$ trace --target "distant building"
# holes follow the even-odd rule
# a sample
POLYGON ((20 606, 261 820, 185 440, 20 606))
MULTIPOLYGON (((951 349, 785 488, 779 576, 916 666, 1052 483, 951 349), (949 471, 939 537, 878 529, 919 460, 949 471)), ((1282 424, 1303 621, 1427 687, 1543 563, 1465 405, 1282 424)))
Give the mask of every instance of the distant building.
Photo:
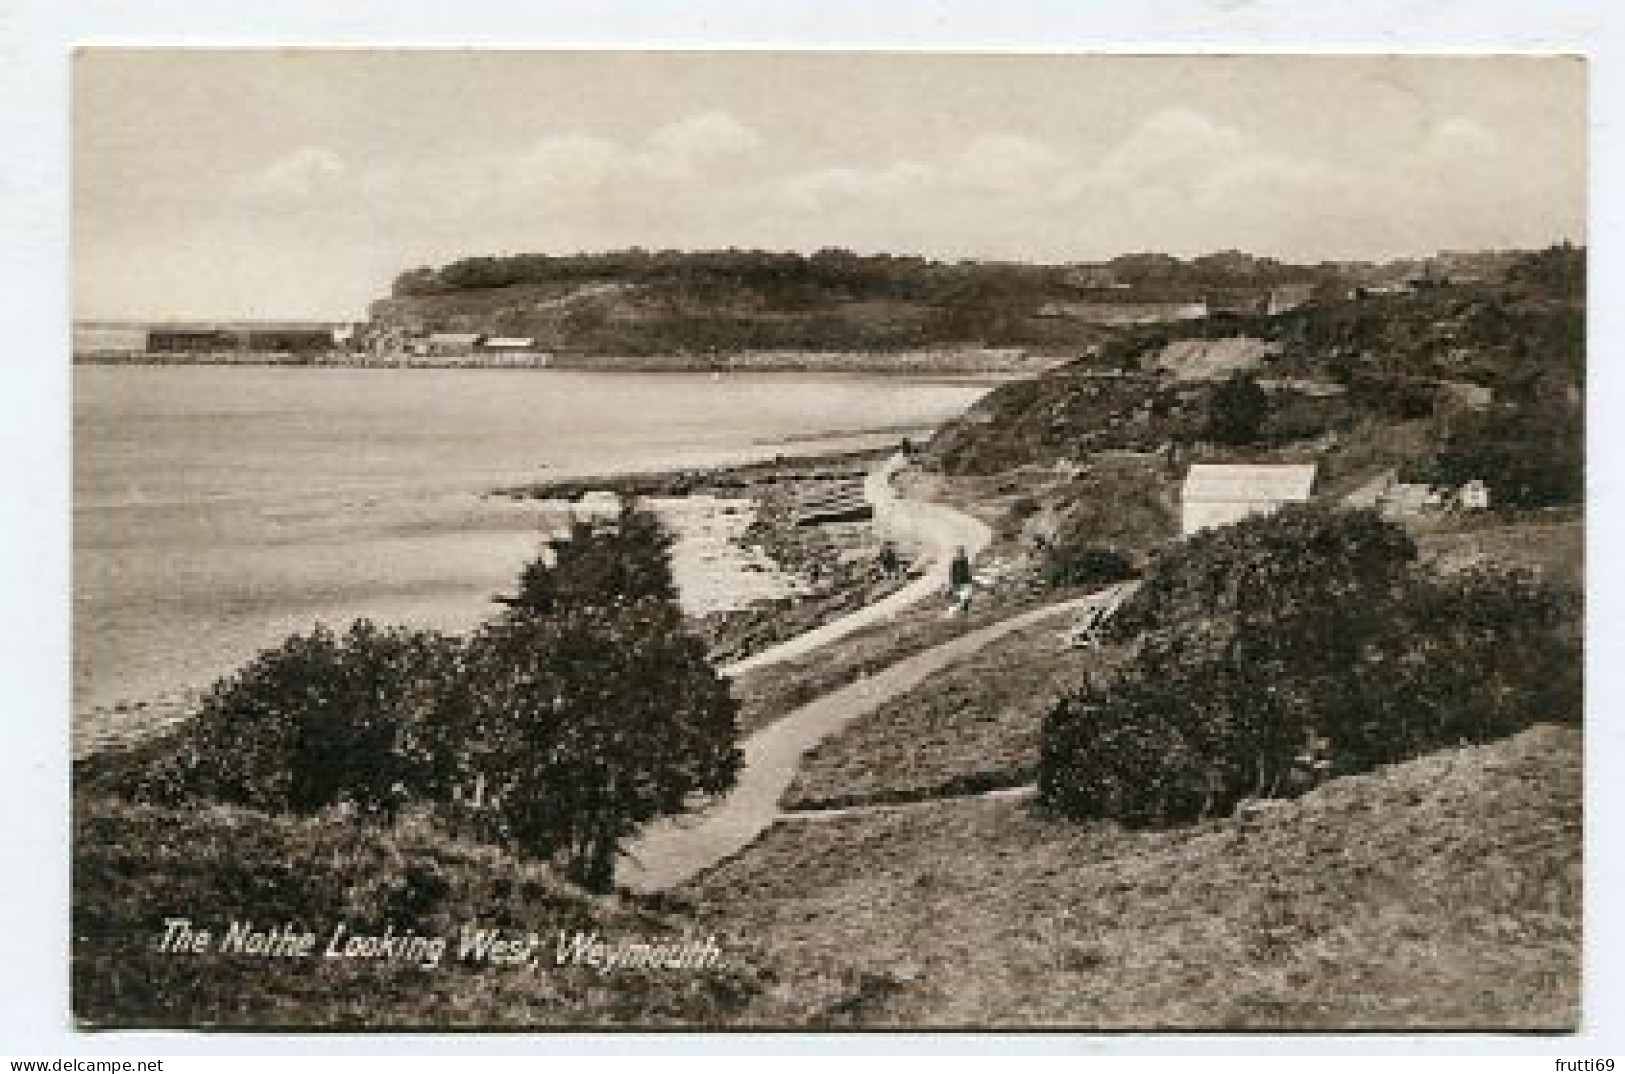
POLYGON ((1384 492, 1378 501, 1378 508, 1385 516, 1396 519, 1413 516, 1443 506, 1443 496, 1429 484, 1394 481, 1384 492))
POLYGON ((1437 384, 1437 401, 1446 408, 1461 411, 1484 411, 1490 409, 1494 402, 1494 392, 1492 388, 1467 381, 1449 380, 1439 380, 1437 384))
POLYGON ((1381 508, 1384 497, 1397 480, 1396 470, 1390 469, 1377 475, 1346 495, 1342 501, 1344 506, 1355 509, 1367 509, 1376 510, 1381 508))
POLYGON ((426 353, 437 356, 465 356, 474 352, 487 337, 481 332, 436 332, 431 334, 424 340, 426 353))
POLYGON ((1186 537, 1204 529, 1229 525, 1255 514, 1268 514, 1287 503, 1309 501, 1317 474, 1316 463, 1301 464, 1193 464, 1188 470, 1181 495, 1181 534, 1186 537))
POLYGON ((1266 313, 1272 316, 1291 311, 1312 301, 1316 295, 1317 285, 1312 283, 1278 285, 1270 289, 1267 300, 1266 313))
POLYGON ((1257 378, 1257 383, 1268 392, 1291 392, 1314 398, 1335 398, 1347 395, 1348 389, 1342 384, 1332 381, 1303 378, 1283 377, 1279 378, 1257 378))
POLYGON ((479 365, 510 368, 525 368, 544 367, 551 364, 551 356, 538 350, 536 340, 531 337, 516 337, 495 336, 484 339, 478 346, 479 365))
POLYGON ((292 327, 250 328, 246 330, 244 341, 247 349, 258 352, 277 352, 306 353, 330 350, 335 346, 335 333, 331 326, 317 327, 292 327))
POLYGON ((1129 286, 1119 281, 1117 274, 1110 265, 1076 265, 1066 271, 1063 278, 1068 285, 1079 289, 1088 290, 1099 289, 1103 290, 1123 288, 1129 286))
POLYGON ((512 337, 492 336, 484 339, 479 345, 481 349, 496 352, 530 351, 535 349, 535 340, 531 337, 512 337))
POLYGON ((1263 314, 1268 311, 1269 295, 1252 289, 1239 290, 1211 291, 1205 297, 1206 312, 1211 315, 1224 315, 1249 316, 1263 314))
POLYGON ((147 347, 152 353, 166 354, 190 354, 230 351, 241 348, 242 339, 239 333, 224 329, 209 327, 163 327, 151 329, 147 334, 147 347))
POLYGON ((1462 485, 1456 494, 1457 503, 1463 510, 1480 511, 1490 509, 1490 492, 1485 482, 1479 479, 1474 479, 1462 485))
POLYGON ((1479 480, 1470 481, 1456 489, 1419 482, 1407 482, 1399 480, 1397 472, 1391 469, 1378 475, 1344 498, 1347 507, 1375 509, 1391 520, 1399 520, 1455 508, 1472 511, 1487 510, 1490 503, 1490 493, 1485 483, 1479 480))

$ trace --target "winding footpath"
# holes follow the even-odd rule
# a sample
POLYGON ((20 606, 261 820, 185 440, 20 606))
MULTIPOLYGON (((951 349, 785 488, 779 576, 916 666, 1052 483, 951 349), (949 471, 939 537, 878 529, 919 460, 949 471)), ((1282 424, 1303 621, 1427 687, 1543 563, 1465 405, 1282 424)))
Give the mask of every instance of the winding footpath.
MULTIPOLYGON (((1110 591, 1035 609, 977 630, 907 658, 796 709, 748 737, 742 745, 743 763, 735 788, 704 811, 667 818, 649 825, 625 848, 617 867, 617 882, 636 891, 649 892, 672 888, 748 846, 780 818, 779 800, 794 780, 803 755, 826 737, 1000 637, 1039 622, 1077 611, 1111 597, 1110 591)), ((958 546, 973 556, 988 545, 992 536, 985 524, 942 505, 898 499, 890 480, 902 462, 895 458, 869 477, 865 489, 880 529, 897 539, 919 541, 927 550, 924 576, 885 599, 721 670, 731 676, 806 654, 940 593, 948 561, 958 546)))
POLYGON ((879 601, 720 669, 724 676, 736 677, 765 666, 797 658, 874 624, 942 592, 948 563, 956 548, 962 547, 972 559, 991 543, 991 532, 987 524, 944 505, 901 499, 892 486, 892 477, 907 464, 900 456, 894 456, 866 477, 863 494, 873 509, 876 528, 899 543, 922 546, 923 576, 879 601))

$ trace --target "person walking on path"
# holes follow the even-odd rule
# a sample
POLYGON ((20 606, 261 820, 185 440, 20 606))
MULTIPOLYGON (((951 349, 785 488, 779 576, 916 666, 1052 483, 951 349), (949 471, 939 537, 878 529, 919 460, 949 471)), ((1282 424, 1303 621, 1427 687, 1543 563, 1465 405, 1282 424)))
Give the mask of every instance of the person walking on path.
POLYGON ((947 592, 950 606, 950 614, 964 614, 968 612, 973 588, 973 576, 969 560, 963 546, 957 548, 950 562, 947 592))
POLYGON ((902 563, 895 545, 891 540, 887 540, 882 543, 878 556, 878 563, 882 576, 887 579, 894 579, 902 573, 902 563))

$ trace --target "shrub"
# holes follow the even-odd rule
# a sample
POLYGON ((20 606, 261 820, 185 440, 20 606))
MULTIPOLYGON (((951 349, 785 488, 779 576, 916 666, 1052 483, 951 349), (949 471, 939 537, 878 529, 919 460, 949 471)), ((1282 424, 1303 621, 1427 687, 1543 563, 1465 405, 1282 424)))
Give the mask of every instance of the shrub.
POLYGON ((1396 582, 1416 556, 1416 548, 1404 531, 1371 511, 1338 512, 1313 504, 1288 504, 1272 515, 1252 515, 1233 525, 1205 529, 1160 554, 1144 583, 1113 620, 1113 636, 1123 641, 1139 633, 1205 622, 1228 634, 1240 626, 1274 622, 1304 632, 1308 639, 1324 645, 1328 628, 1341 614, 1358 614, 1361 605, 1396 582))
POLYGON ((320 625, 307 634, 297 634, 261 654, 237 673, 216 683, 203 700, 196 720, 173 754, 157 763, 142 781, 136 796, 163 803, 199 796, 275 812, 310 813, 343 801, 367 811, 392 814, 406 798, 427 796, 444 780, 448 758, 430 748, 439 708, 458 674, 461 643, 438 633, 383 627, 359 619, 342 636, 320 625))
POLYGON ((1446 434, 1432 464, 1439 483, 1456 485, 1479 478, 1488 484, 1494 504, 1513 507, 1536 508, 1580 501, 1584 495, 1584 441, 1579 412, 1565 413, 1565 404, 1542 401, 1525 409, 1500 408, 1488 413, 1463 416, 1446 434))
POLYGON ((1269 397, 1255 379, 1245 373, 1237 372, 1219 384, 1210 397, 1206 431, 1206 436, 1217 443, 1233 445, 1247 444, 1257 440, 1270 410, 1269 397))
POLYGON ((1137 573, 1129 557, 1114 549, 1093 546, 1053 545, 1046 551, 1043 572, 1046 583, 1053 587, 1107 584, 1131 578, 1137 573))
POLYGON ((1301 509, 1204 534, 1162 561, 1113 626, 1121 633, 1138 631, 1138 650, 1112 680, 1090 682, 1057 702, 1043 724, 1039 782, 1042 799, 1066 814, 1157 825, 1228 812, 1242 797, 1287 794, 1299 786, 1303 754, 1321 742, 1339 771, 1359 771, 1445 746, 1503 737, 1537 721, 1574 719, 1580 704, 1580 648, 1575 600, 1522 574, 1481 572, 1439 577, 1410 566, 1410 543, 1374 516, 1301 509))
POLYGON ((628 501, 612 524, 575 521, 567 537, 549 542, 550 557, 546 552, 526 565, 520 574, 518 594, 503 601, 516 609, 536 613, 549 613, 561 607, 602 606, 644 600, 675 601, 677 594, 669 563, 670 536, 662 527, 657 517, 628 501))
POLYGON ((1349 764, 1362 768, 1403 759, 1442 745, 1485 741, 1510 735, 1538 721, 1577 721, 1582 707, 1580 616, 1576 595, 1542 583, 1526 572, 1476 570, 1440 579, 1419 578, 1386 608, 1388 627, 1372 633, 1353 667, 1344 706, 1328 707, 1325 728, 1349 764))

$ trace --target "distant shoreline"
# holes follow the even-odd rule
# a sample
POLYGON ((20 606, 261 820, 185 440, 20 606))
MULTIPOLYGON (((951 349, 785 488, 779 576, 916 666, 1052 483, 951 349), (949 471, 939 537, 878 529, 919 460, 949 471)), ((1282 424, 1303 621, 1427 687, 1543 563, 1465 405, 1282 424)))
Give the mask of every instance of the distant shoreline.
POLYGON ((351 353, 304 354, 284 352, 232 352, 193 354, 123 351, 74 351, 72 358, 74 365, 130 367, 267 367, 401 370, 440 369, 654 373, 851 373, 921 377, 944 376, 985 378, 1001 381, 1034 375, 1073 359, 1071 355, 1039 355, 1012 348, 942 348, 892 352, 872 351, 739 352, 722 354, 618 355, 550 354, 523 361, 519 356, 484 355, 416 356, 394 360, 351 353))

